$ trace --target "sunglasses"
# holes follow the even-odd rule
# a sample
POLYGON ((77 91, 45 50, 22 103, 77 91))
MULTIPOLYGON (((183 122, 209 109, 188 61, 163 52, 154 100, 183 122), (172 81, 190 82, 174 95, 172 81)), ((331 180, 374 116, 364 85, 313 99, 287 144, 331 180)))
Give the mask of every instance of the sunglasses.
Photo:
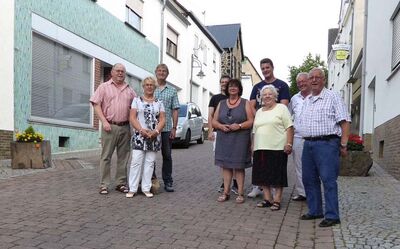
POLYGON ((231 115, 232 109, 229 108, 227 112, 227 115, 228 119, 232 119, 232 113, 231 115))

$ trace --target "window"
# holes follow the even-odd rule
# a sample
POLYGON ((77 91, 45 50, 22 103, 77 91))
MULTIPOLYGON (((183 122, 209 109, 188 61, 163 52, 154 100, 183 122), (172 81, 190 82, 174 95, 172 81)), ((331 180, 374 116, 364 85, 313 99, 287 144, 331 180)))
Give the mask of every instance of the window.
POLYGON ((392 52, 392 70, 394 70, 400 63, 400 21, 399 8, 397 8, 395 13, 392 19, 393 25, 392 52))
POLYGON ((142 26, 143 6, 143 1, 141 0, 126 0, 126 23, 133 27, 135 29, 141 32, 142 30, 142 26))
POLYGON ((136 30, 141 31, 142 22, 142 18, 131 9, 128 7, 126 7, 127 11, 127 20, 126 22, 131 26, 136 29, 136 30))
POLYGON ((91 109, 89 103, 89 98, 91 90, 91 85, 92 63, 93 59, 74 50, 35 33, 33 33, 32 42, 32 73, 31 118, 37 120, 52 123, 89 127, 91 123, 91 109))
POLYGON ((217 68, 216 55, 215 51, 213 54, 213 71, 215 72, 217 68))
POLYGON ((127 74, 125 79, 126 83, 127 83, 133 88, 137 95, 142 95, 143 91, 141 84, 141 81, 137 78, 133 76, 127 74))
POLYGON ((166 50, 167 54, 177 59, 177 55, 178 39, 178 34, 172 29, 168 26, 167 33, 167 46, 166 50))

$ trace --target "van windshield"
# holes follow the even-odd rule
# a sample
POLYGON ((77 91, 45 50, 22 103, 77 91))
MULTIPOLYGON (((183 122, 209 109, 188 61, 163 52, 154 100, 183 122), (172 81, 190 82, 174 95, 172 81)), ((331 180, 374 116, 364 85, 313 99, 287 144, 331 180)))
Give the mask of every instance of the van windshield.
POLYGON ((180 105, 179 113, 179 117, 186 117, 187 111, 187 105, 180 105))

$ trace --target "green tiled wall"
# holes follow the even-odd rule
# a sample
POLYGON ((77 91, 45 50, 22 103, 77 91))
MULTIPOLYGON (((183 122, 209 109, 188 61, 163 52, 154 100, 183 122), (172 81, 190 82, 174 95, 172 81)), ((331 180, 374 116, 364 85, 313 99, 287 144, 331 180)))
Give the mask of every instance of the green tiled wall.
POLYGON ((15 130, 25 130, 30 124, 39 132, 43 133, 46 139, 51 141, 52 147, 52 152, 70 151, 90 149, 99 147, 99 133, 95 130, 64 127, 47 124, 33 123, 29 122, 31 100, 30 96, 31 92, 31 86, 32 52, 31 48, 32 40, 31 15, 34 13, 87 40, 150 72, 153 71, 158 61, 158 48, 153 44, 140 35, 92 1, 88 0, 15 0, 15 80, 14 84, 15 110, 15 130), (59 136, 70 137, 70 142, 68 147, 64 148, 58 148, 58 142, 59 136))

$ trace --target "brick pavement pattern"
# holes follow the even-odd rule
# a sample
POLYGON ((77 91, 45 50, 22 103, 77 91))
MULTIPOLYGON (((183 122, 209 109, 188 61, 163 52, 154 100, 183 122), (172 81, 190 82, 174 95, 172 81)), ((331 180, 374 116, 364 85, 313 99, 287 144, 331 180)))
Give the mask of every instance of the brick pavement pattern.
MULTIPOLYGON (((111 191, 109 195, 103 196, 98 194, 98 156, 83 157, 66 160, 54 160, 54 167, 44 170, 19 170, 17 174, 13 170, 0 168, 0 248, 47 248, 51 249, 66 248, 70 249, 101 248, 175 248, 278 248, 399 248, 399 210, 400 184, 389 176, 375 171, 371 177, 363 178, 340 178, 340 197, 342 224, 333 228, 318 228, 318 221, 300 221, 299 216, 308 210, 304 202, 292 202, 290 198, 293 192, 294 172, 293 165, 290 160, 288 167, 289 187, 284 189, 282 209, 276 212, 256 207, 256 203, 262 199, 246 199, 245 204, 236 204, 234 198, 224 203, 217 203, 217 188, 221 181, 220 170, 213 165, 212 144, 207 141, 202 145, 192 144, 189 149, 173 148, 175 193, 162 192, 150 199, 141 194, 129 199, 119 192, 111 191)), ((251 185, 251 170, 246 170, 246 187, 251 185)), ((162 165, 159 154, 157 165, 162 165)), ((160 166, 156 169, 160 176, 160 166)))

